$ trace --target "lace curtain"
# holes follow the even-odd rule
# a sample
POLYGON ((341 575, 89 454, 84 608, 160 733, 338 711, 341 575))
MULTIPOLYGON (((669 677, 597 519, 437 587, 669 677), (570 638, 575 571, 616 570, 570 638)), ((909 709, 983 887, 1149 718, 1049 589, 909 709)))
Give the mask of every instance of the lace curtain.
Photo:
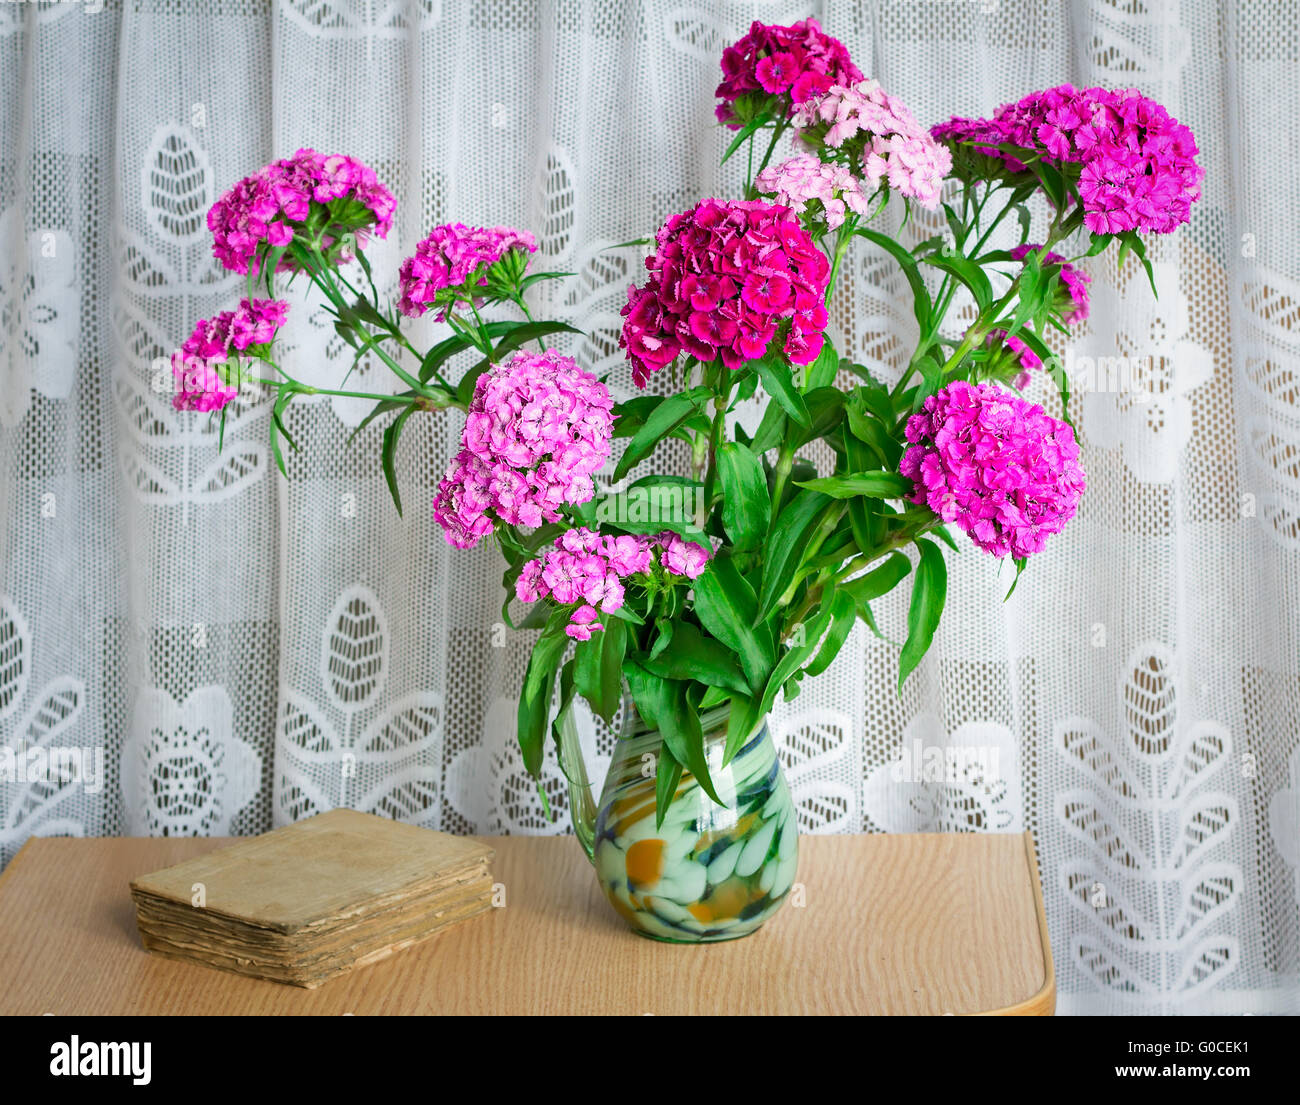
MULTIPOLYGON (((1093 318, 1062 351, 1079 375, 1108 364, 1072 401, 1090 484, 1079 518, 1032 564, 1009 603, 994 562, 971 547, 950 559, 950 607, 933 651, 899 697, 894 646, 858 629, 832 671, 778 709, 773 722, 805 831, 1034 831, 1064 1012, 1256 1012, 1300 1010, 1300 269, 1300 186, 1277 152, 1299 148, 1300 10, 1264 0, 913 0, 711 3, 706 0, 211 0, 0 4, 0 740, 7 749, 76 750, 35 779, 13 766, 0 781, 0 844, 5 862, 33 834, 249 834, 342 804, 460 833, 565 832, 561 775, 552 762, 544 783, 561 820, 548 822, 513 745, 514 703, 529 641, 501 624, 498 554, 448 550, 426 504, 460 433, 456 419, 428 415, 407 425, 397 466, 407 517, 395 514, 377 468, 378 428, 352 435, 364 411, 348 399, 294 404, 287 480, 273 470, 265 404, 233 408, 219 453, 214 424, 170 410, 165 358, 198 319, 234 303, 241 282, 212 261, 203 215, 230 182, 301 145, 352 153, 373 165, 402 201, 393 235, 370 255, 387 279, 431 225, 444 221, 517 224, 537 232, 544 268, 575 272, 545 309, 591 332, 567 350, 629 392, 616 346, 619 308, 641 258, 607 247, 651 232, 667 214, 738 186, 710 112, 720 50, 755 18, 782 23, 813 14, 925 122, 973 114, 1059 81, 1142 87, 1195 130, 1209 175, 1191 224, 1154 250, 1157 300, 1135 263, 1118 273, 1113 252, 1093 265, 1093 318)), ((902 285, 883 255, 859 249, 843 278, 837 342, 886 377, 896 374, 912 333, 902 285)), ((337 380, 345 365, 344 346, 294 289, 291 363, 300 379, 337 380)), ((877 611, 885 638, 904 635, 906 587, 877 611)), ((612 734, 588 723, 589 758, 608 761, 612 734)), ((382 374, 364 361, 354 379, 384 387, 382 374)))

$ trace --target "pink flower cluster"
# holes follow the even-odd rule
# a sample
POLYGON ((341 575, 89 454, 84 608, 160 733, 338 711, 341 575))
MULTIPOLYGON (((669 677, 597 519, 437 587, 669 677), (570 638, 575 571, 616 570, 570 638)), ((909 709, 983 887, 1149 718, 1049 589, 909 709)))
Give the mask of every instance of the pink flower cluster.
POLYGON ((1068 324, 1075 324, 1084 321, 1088 316, 1090 304, 1088 285, 1091 278, 1087 273, 1073 265, 1062 256, 1052 251, 1044 252, 1041 245, 1027 243, 1011 250, 1012 260, 1022 261, 1031 253, 1042 253, 1042 265, 1057 265, 1063 291, 1057 306, 1063 321, 1068 324))
POLYGON ((1042 408, 989 383, 974 385, 959 380, 926 399, 923 410, 909 418, 906 439, 913 443, 901 458, 900 473, 916 482, 912 501, 928 505, 944 522, 955 523, 970 535, 977 545, 998 557, 1023 557, 1042 550, 1048 536, 1059 532, 1074 514, 1085 487, 1085 474, 1078 461, 1079 449, 1070 425, 1048 416, 1042 408))
MULTIPOLYGON (((1135 230, 1167 233, 1189 219, 1190 205, 1198 199, 1204 170, 1194 160, 1199 151, 1191 131, 1175 119, 1159 104, 1133 89, 1113 91, 1095 87, 1079 90, 1068 84, 1028 95, 1016 103, 1001 106, 990 121, 955 119, 935 129, 935 135, 949 141, 963 139, 1002 143, 1039 151, 1046 157, 1081 166, 1077 186, 1087 229, 1104 234, 1135 230)), ((1013 156, 1006 158, 1013 172, 1024 167, 1013 156)))
POLYGON ((734 105, 739 96, 760 91, 769 95, 789 95, 791 115, 798 104, 838 83, 851 83, 863 77, 851 60, 847 50, 841 42, 823 32, 817 20, 810 19, 787 26, 766 25, 755 21, 746 36, 724 50, 721 61, 723 79, 714 94, 721 100, 715 110, 718 120, 734 129, 738 127, 734 105))
POLYGON ((942 181, 952 167, 952 153, 920 125, 905 104, 887 94, 873 78, 849 85, 837 84, 801 105, 794 122, 806 144, 840 149, 846 146, 860 159, 865 182, 874 187, 883 181, 893 190, 931 210, 939 206, 942 181))
POLYGON ((399 269, 400 287, 399 308, 403 314, 418 318, 447 289, 458 290, 472 283, 477 286, 487 285, 487 278, 482 268, 498 261, 512 249, 533 253, 538 248, 532 233, 507 227, 479 228, 457 223, 438 226, 417 246, 415 255, 403 261, 399 269))
POLYGON ((818 201, 827 230, 834 230, 842 225, 849 211, 865 215, 869 205, 867 196, 863 193, 856 177, 844 166, 826 163, 811 154, 802 154, 761 171, 755 180, 755 187, 761 195, 773 197, 776 203, 790 208, 794 213, 803 215, 810 201, 818 201))
POLYGON ((526 564, 516 582, 516 597, 527 604, 548 597, 561 606, 579 604, 571 614, 566 633, 575 640, 589 640, 593 632, 605 628, 597 619, 600 613, 613 613, 623 605, 625 589, 623 581, 633 576, 650 572, 656 561, 669 573, 695 580, 708 563, 709 550, 670 531, 653 536, 606 536, 584 527, 565 532, 537 559, 526 564))
MULTIPOLYGON (((259 270, 258 252, 264 243, 271 247, 288 245, 298 227, 307 219, 314 204, 323 205, 348 198, 352 203, 335 204, 321 229, 330 240, 343 233, 354 232, 358 246, 364 246, 367 229, 373 225, 373 233, 386 238, 397 203, 390 191, 378 180, 374 171, 354 158, 341 154, 323 155, 311 149, 299 149, 291 158, 278 160, 238 182, 213 205, 206 219, 214 240, 213 253, 225 268, 241 273, 259 270)), ((284 260, 279 267, 292 269, 292 261, 284 260)))
POLYGON ((172 369, 176 387, 172 405, 179 410, 212 411, 221 409, 238 394, 238 374, 231 383, 228 365, 237 353, 255 352, 271 343, 278 329, 286 321, 289 304, 280 300, 244 298, 235 311, 220 312, 210 320, 201 320, 191 335, 172 357, 172 369))
POLYGON ((493 530, 494 517, 509 524, 531 527, 560 520, 559 506, 590 501, 595 491, 591 477, 608 459, 614 418, 612 397, 605 385, 569 358, 550 350, 544 353, 517 352, 507 363, 493 366, 478 379, 468 410, 461 448, 440 484, 434 502, 434 515, 452 545, 468 549, 493 530))
POLYGON ((826 258, 786 207, 761 202, 706 199, 689 211, 672 216, 656 235, 657 252, 645 261, 651 275, 644 285, 630 287, 620 345, 627 350, 637 387, 684 351, 704 364, 720 358, 730 370, 765 354, 783 319, 791 320, 783 351, 794 364, 808 364, 818 357, 828 316, 823 300, 830 267, 826 258))

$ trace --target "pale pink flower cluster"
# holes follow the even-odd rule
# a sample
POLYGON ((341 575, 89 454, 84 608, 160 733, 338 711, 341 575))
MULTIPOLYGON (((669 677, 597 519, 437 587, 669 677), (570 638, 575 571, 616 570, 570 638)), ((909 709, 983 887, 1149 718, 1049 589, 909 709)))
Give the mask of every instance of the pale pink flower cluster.
MULTIPOLYGON (((342 234, 353 233, 358 246, 364 247, 370 227, 381 238, 388 235, 397 201, 369 167, 345 154, 324 155, 310 149, 300 149, 290 158, 277 160, 234 185, 211 207, 206 220, 214 239, 213 253, 225 268, 241 273, 258 272, 258 252, 264 245, 272 247, 288 246, 315 206, 329 208, 321 217, 327 245, 342 234)), ((285 256, 278 267, 286 270, 294 268, 292 260, 285 256)))
POLYGON ((894 191, 930 209, 938 208, 943 179, 952 168, 952 152, 933 138, 899 99, 889 96, 874 79, 866 79, 851 85, 838 85, 802 104, 793 121, 804 142, 814 147, 823 145, 832 149, 846 148, 859 158, 863 177, 873 187, 884 181, 894 191))
MULTIPOLYGON (((442 301, 443 307, 452 297, 448 292, 463 291, 467 285, 482 286, 488 282, 483 268, 498 261, 514 248, 531 254, 538 248, 532 233, 508 227, 481 228, 457 223, 438 226, 417 246, 415 255, 403 261, 399 270, 400 289, 399 310, 410 318, 423 315, 429 305, 442 301)), ((445 318, 445 311, 437 317, 445 318)))
POLYGON ((532 527, 559 520, 561 505, 589 502, 595 492, 592 476, 609 457, 614 417, 612 397, 605 385, 570 359, 550 349, 544 353, 519 352, 503 364, 493 366, 478 379, 468 410, 461 448, 439 486, 434 502, 434 515, 452 545, 468 549, 493 530, 496 519, 508 524, 532 527))
POLYGON ((901 459, 900 473, 916 483, 911 501, 928 505, 944 522, 953 523, 969 534, 977 545, 996 556, 1021 558, 1042 550, 1048 536, 1059 532, 1074 515, 1086 484, 1072 427, 1046 414, 1042 408, 990 383, 975 385, 958 380, 926 399, 923 409, 908 420, 905 437, 912 443, 901 459))
POLYGON ((278 329, 286 321, 289 304, 280 300, 244 298, 235 311, 220 312, 209 320, 201 320, 179 351, 172 355, 172 369, 176 387, 172 405, 179 410, 210 411, 219 410, 236 397, 238 390, 237 353, 255 353, 272 342, 278 329))
POLYGON ((651 572, 656 563, 669 573, 695 580, 708 564, 709 550, 670 531, 653 536, 610 536, 582 527, 565 532, 536 559, 525 565, 515 584, 517 599, 529 604, 548 597, 559 606, 575 605, 565 632, 572 638, 584 641, 605 626, 597 620, 601 613, 611 614, 623 606, 625 594, 624 580, 651 572))
POLYGON ((850 211, 856 214, 866 214, 869 204, 857 179, 847 167, 823 162, 813 154, 802 154, 761 171, 754 182, 759 195, 773 197, 776 203, 788 207, 797 214, 804 215, 810 201, 817 201, 827 229, 834 230, 842 225, 850 211))

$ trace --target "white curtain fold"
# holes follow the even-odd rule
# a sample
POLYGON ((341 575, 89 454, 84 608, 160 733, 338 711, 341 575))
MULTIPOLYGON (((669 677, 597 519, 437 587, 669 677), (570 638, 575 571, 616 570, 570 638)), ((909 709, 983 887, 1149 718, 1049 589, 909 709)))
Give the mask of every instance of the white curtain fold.
MULTIPOLYGON (((370 254, 389 290, 401 259, 439 221, 522 225, 538 234, 541 267, 576 273, 537 307, 591 333, 565 348, 630 395, 617 347, 618 312, 641 258, 609 246, 641 236, 706 194, 736 194, 738 168, 717 166, 727 137, 712 124, 719 52, 755 19, 786 23, 812 14, 925 123, 980 113, 1059 82, 1142 88, 1194 129, 1208 176, 1190 225, 1152 249, 1157 300, 1136 263, 1092 262, 1093 314, 1061 350, 1084 383, 1071 402, 1090 483, 1079 517, 1030 566, 1009 603, 996 564, 971 546, 950 559, 950 605, 933 651, 899 696, 894 645, 858 630, 831 671, 778 710, 773 723, 805 831, 1034 831, 1064 1012, 1300 1012, 1300 229, 1300 184, 1286 161, 1300 145, 1300 8, 1261 0, 914 0, 712 3, 701 0, 238 0, 234 2, 0 3, 0 749, 77 750, 78 764, 25 775, 17 755, 0 781, 0 849, 6 863, 29 834, 249 834, 341 804, 456 832, 566 832, 561 772, 549 763, 544 784, 561 819, 549 822, 514 747, 514 699, 530 640, 502 625, 499 554, 449 550, 430 516, 429 499, 460 434, 452 416, 411 420, 397 460, 405 517, 397 517, 378 469, 379 428, 354 432, 365 408, 327 397, 291 407, 287 480, 273 468, 265 404, 233 408, 221 452, 208 417, 171 411, 167 357, 200 318, 235 304, 243 282, 213 262, 204 214, 234 180, 301 146, 350 153, 373 165, 400 200, 394 234, 370 254)), ((904 287, 882 256, 860 251, 845 268, 834 324, 841 347, 887 378, 896 374, 912 334, 904 287)), ((346 369, 345 348, 297 286, 287 335, 296 376, 326 382, 346 369)), ((876 611, 885 638, 904 635, 906 586, 876 611)), ((612 734, 587 724, 593 773, 609 758, 612 734)), ((353 381, 387 388, 380 369, 363 361, 353 381)), ((917 239, 942 228, 922 216, 917 239)))

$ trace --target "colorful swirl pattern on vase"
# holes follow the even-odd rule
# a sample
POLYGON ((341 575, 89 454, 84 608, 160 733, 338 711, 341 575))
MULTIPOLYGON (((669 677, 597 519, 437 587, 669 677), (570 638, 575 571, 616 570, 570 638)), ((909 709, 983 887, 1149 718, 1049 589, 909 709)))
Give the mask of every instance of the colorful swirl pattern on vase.
POLYGON ((644 770, 661 743, 659 734, 640 720, 628 701, 626 722, 606 779, 595 824, 593 859, 599 882, 612 906, 641 934, 660 940, 695 943, 733 939, 753 932, 778 911, 794 882, 798 851, 797 818, 765 719, 725 768, 722 764, 727 707, 701 717, 711 778, 724 806, 715 805, 691 774, 685 771, 662 825, 656 826, 654 772, 644 770))

